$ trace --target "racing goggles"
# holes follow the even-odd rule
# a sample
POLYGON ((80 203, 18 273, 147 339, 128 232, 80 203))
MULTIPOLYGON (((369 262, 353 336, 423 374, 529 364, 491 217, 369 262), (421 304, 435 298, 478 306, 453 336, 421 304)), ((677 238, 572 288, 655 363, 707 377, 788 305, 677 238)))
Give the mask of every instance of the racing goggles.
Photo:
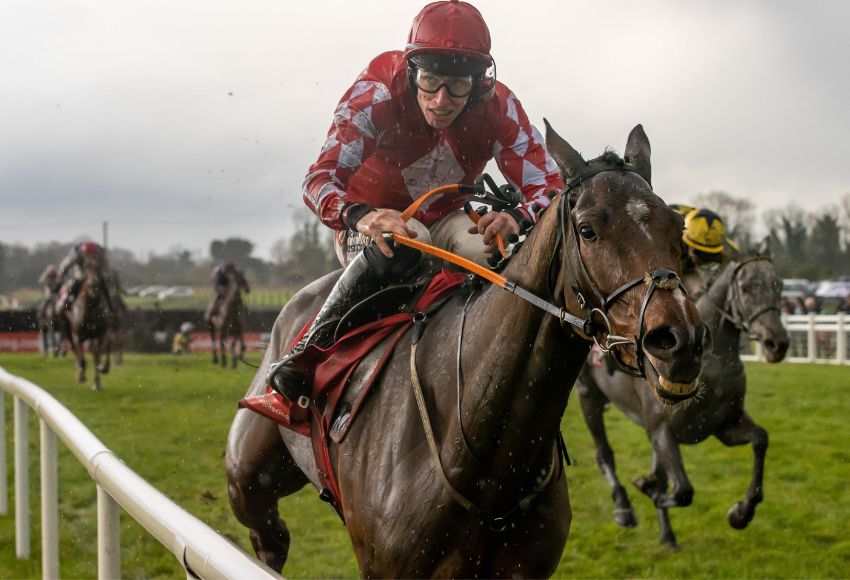
POLYGON ((418 89, 429 94, 435 94, 439 92, 441 88, 445 87, 450 97, 459 98, 467 97, 473 90, 475 81, 473 76, 441 76, 422 69, 418 68, 414 77, 414 83, 418 89))

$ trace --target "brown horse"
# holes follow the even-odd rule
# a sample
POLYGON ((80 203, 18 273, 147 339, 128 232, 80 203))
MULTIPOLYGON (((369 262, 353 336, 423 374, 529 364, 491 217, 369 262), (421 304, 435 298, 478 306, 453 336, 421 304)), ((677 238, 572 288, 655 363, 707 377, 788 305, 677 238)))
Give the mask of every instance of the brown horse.
POLYGON ((210 335, 213 365, 219 363, 219 348, 221 352, 220 363, 222 367, 227 367, 226 342, 230 338, 231 367, 236 368, 238 360, 242 357, 245 349, 244 336, 244 322, 245 308, 241 292, 249 290, 244 277, 235 270, 231 270, 226 274, 228 281, 226 292, 221 299, 215 298, 208 308, 205 317, 210 335))
POLYGON ((85 381, 86 360, 85 355, 86 345, 92 355, 94 379, 92 385, 94 390, 101 390, 100 374, 108 374, 110 366, 109 322, 111 315, 107 300, 105 285, 103 279, 103 272, 96 266, 88 264, 83 267, 84 275, 79 292, 70 307, 58 313, 61 333, 69 342, 77 361, 77 378, 80 383, 85 381), (101 354, 105 357, 101 365, 101 354))
POLYGON ((768 362, 781 362, 788 348, 788 335, 782 324, 778 307, 782 285, 764 246, 755 256, 729 263, 697 303, 701 317, 710 327, 714 345, 699 378, 700 395, 687 404, 671 408, 646 395, 646 385, 643 380, 598 366, 586 366, 579 376, 578 387, 584 417, 595 442, 599 467, 611 487, 615 507, 615 523, 628 528, 638 524, 625 489, 617 477, 613 453, 605 432, 603 413, 610 401, 635 422, 645 428, 653 447, 652 474, 635 480, 636 487, 652 499, 657 509, 661 543, 676 548, 676 542, 667 511, 669 507, 690 505, 694 491, 685 471, 678 445, 698 443, 713 435, 727 446, 751 444, 754 454, 752 479, 745 499, 734 504, 727 514, 728 524, 737 529, 745 528, 754 516, 756 505, 762 501, 764 463, 768 442, 768 432, 755 423, 744 408, 746 377, 740 354, 741 334, 758 338, 768 362))
MULTIPOLYGON (((343 443, 331 446, 331 461, 338 479, 343 514, 363 577, 542 577, 552 574, 559 561, 570 529, 571 511, 566 482, 555 454, 560 422, 574 381, 594 340, 616 345, 625 364, 643 367, 657 396, 680 398, 695 391, 705 333, 694 304, 679 289, 655 290, 659 278, 676 280, 669 270, 676 269, 682 219, 650 190, 650 145, 640 125, 630 133, 624 161, 611 151, 588 163, 547 125, 548 148, 571 184, 555 199, 503 273, 518 286, 551 301, 562 320, 492 285, 477 293, 458 292, 430 317, 411 363, 412 344, 402 339, 343 443), (412 389, 412 366, 419 375, 426 411, 421 415, 412 389), (569 313, 590 314, 597 323, 580 329, 569 313), (433 425, 433 440, 425 436, 425 424, 433 425), (631 336, 628 347, 614 334, 631 336), (466 311, 466 327, 459 325, 466 311)), ((228 439, 226 459, 231 505, 238 519, 247 526, 258 557, 280 571, 289 549, 289 533, 277 510, 278 500, 309 483, 320 486, 310 441, 250 411, 238 411, 228 439)), ((267 366, 286 350, 300 328, 317 311, 339 273, 318 280, 298 293, 284 308, 274 326, 270 346, 248 392, 262 393, 267 366)))

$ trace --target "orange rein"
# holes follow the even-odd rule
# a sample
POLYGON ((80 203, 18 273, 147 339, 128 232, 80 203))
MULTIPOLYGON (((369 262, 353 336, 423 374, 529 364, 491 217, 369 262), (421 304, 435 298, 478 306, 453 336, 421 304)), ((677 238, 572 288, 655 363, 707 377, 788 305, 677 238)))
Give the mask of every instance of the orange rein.
MULTIPOLYGON (((502 288, 507 284, 508 280, 504 277, 470 260, 431 245, 397 234, 392 234, 395 241, 401 244, 430 254, 455 264, 484 278, 502 288)), ((404 221, 408 221, 424 202, 428 198, 437 194, 450 191, 458 192, 461 184, 450 184, 438 187, 428 192, 415 201, 402 212, 401 216, 404 221)), ((507 256, 501 236, 497 236, 498 247, 503 256, 507 256)), ((470 218, 477 224, 478 214, 473 212, 470 218)))

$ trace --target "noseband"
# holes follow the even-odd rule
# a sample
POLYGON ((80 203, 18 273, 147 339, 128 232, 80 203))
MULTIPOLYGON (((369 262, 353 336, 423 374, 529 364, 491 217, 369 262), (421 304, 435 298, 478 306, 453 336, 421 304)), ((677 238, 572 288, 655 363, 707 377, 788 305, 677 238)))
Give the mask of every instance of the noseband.
MULTIPOLYGON (((584 333, 593 338, 594 343, 605 353, 610 353, 612 359, 621 371, 637 377, 645 377, 645 355, 641 345, 644 337, 644 319, 649 302, 656 289, 671 290, 678 288, 685 290, 677 273, 667 268, 658 268, 643 276, 631 279, 607 295, 599 289, 589 274, 580 251, 580 242, 577 226, 570 212, 573 207, 572 191, 594 176, 607 171, 624 171, 641 175, 633 169, 623 168, 601 168, 578 177, 568 183, 562 192, 558 208, 559 225, 555 247, 562 249, 568 267, 570 279, 569 284, 580 306, 585 312, 586 317, 581 328, 584 333), (641 284, 645 284, 647 289, 644 295, 638 319, 635 339, 613 334, 609 314, 612 305, 627 292, 641 284), (593 294, 596 305, 591 304, 584 293, 569 253, 570 238, 574 241, 578 270, 593 294), (621 360, 615 347, 624 345, 633 345, 635 352, 636 367, 629 366, 621 360), (599 340, 598 335, 600 331, 605 333, 603 341, 599 340), (569 218, 570 228, 566 226, 569 218)), ((565 316, 561 319, 574 325, 579 326, 565 316)))
POLYGON ((743 308, 743 302, 741 289, 737 281, 737 276, 745 265, 764 261, 773 263, 770 257, 756 255, 741 261, 737 264, 730 277, 730 285, 732 290, 731 307, 729 313, 721 307, 718 309, 722 316, 737 328, 748 335, 750 334, 750 327, 753 322, 764 313, 772 311, 780 312, 779 306, 773 304, 762 307, 749 316, 744 317, 743 308))

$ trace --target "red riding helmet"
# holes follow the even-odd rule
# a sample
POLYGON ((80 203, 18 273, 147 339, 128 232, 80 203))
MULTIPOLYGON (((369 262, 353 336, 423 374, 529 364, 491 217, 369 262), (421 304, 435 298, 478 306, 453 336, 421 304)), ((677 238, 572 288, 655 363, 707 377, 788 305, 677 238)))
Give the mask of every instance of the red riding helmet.
POLYGON ((423 8, 413 21, 404 55, 406 59, 419 55, 431 53, 468 56, 482 61, 488 66, 492 65, 493 60, 490 54, 491 42, 489 30, 479 11, 469 3, 457 0, 432 2, 423 8))
POLYGON ((84 256, 98 256, 102 254, 103 250, 101 246, 96 243, 92 242, 85 242, 79 245, 79 250, 80 254, 84 256))

